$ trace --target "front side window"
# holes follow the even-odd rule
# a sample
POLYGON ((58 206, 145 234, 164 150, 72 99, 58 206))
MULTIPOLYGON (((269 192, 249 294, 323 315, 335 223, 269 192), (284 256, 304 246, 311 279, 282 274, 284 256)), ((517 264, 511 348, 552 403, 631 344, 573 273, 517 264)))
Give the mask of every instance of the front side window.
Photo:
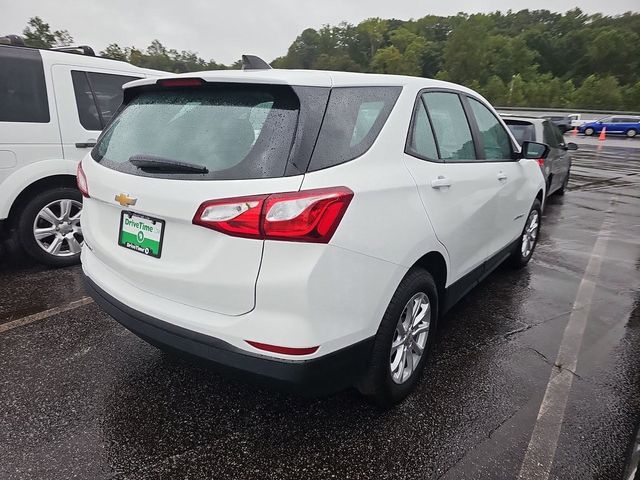
POLYGON ((111 120, 114 114, 122 102, 123 96, 122 86, 126 83, 137 79, 139 77, 79 71, 71 71, 72 79, 80 123, 87 130, 102 130, 111 120))
POLYGON ((14 47, 0 47, 0 122, 15 122, 48 123, 50 118, 43 65, 39 50, 14 47))
POLYGON ((505 129, 492 112, 484 105, 478 101, 469 97, 469 102, 478 126, 482 141, 484 152, 484 158, 487 160, 511 160, 513 153, 509 136, 505 129))
POLYGON ((296 129, 299 107, 298 98, 290 87, 272 85, 221 84, 204 87, 142 91, 130 101, 107 128, 92 153, 94 159, 113 169, 137 175, 167 178, 206 179, 243 179, 277 177, 284 174, 296 129), (136 155, 192 164, 207 168, 207 173, 192 174, 159 172, 135 167, 129 160, 136 155))
POLYGON ((459 96, 455 93, 439 92, 428 92, 422 95, 429 113, 440 152, 440 156, 443 160, 466 161, 473 161, 477 158, 470 128, 459 96))

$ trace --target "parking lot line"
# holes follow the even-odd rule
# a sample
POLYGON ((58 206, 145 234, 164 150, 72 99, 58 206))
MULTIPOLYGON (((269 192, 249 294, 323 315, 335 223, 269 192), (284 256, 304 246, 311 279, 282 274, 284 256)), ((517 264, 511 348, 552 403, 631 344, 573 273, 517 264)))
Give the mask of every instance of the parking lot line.
POLYGON ((14 320, 0 325, 0 334, 18 327, 22 326, 68 311, 93 302, 93 300, 89 297, 83 297, 80 299, 67 304, 49 309, 14 320))
POLYGON ((576 374, 577 361, 590 312, 591 304, 602 262, 613 225, 614 207, 616 203, 615 194, 610 201, 609 206, 589 258, 588 264, 580 284, 569 320, 565 328, 555 363, 552 370, 523 461, 518 479, 548 479, 555 454, 569 394, 571 390, 573 378, 576 374))

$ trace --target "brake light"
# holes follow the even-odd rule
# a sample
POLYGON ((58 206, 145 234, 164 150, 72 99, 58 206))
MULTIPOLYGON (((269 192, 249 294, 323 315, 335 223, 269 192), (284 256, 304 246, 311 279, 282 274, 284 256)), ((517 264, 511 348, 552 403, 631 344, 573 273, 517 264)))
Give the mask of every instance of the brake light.
POLYGON ((77 168, 77 173, 76 178, 77 182, 77 186, 84 198, 89 198, 89 194, 88 185, 87 181, 86 176, 82 168, 82 164, 83 163, 79 162, 77 168))
POLYGON ((187 87, 200 86, 205 83, 203 79, 197 78, 175 78, 173 79, 162 79, 157 81, 156 83, 161 86, 166 87, 187 87))
POLYGON ((271 345, 258 342, 250 341, 246 340, 247 343, 256 348, 262 350, 277 353, 292 355, 306 355, 314 353, 318 350, 319 346, 299 348, 287 347, 271 345))
POLYGON ((543 167, 545 163, 545 160, 542 158, 538 159, 537 158, 537 162, 540 167, 543 167))
POLYGON ((232 198, 204 202, 198 209, 193 219, 193 223, 234 236, 259 239, 282 240, 319 243, 328 243, 335 232, 354 194, 351 190, 345 187, 333 187, 295 192, 232 198))

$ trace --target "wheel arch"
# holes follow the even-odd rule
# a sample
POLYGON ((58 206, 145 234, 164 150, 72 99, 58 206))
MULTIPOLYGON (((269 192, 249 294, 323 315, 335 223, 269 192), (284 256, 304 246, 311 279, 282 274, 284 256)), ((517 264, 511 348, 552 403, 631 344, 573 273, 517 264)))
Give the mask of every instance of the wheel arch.
POLYGON ((439 299, 444 299, 446 289, 448 272, 446 260, 442 253, 435 251, 431 251, 421 257, 415 262, 411 268, 421 268, 428 271, 433 276, 438 292, 439 299))
POLYGON ((76 176, 67 174, 59 174, 38 179, 27 186, 19 193, 12 203, 7 217, 10 229, 15 227, 20 213, 23 209, 26 203, 38 193, 54 188, 63 187, 69 187, 76 188, 76 176))

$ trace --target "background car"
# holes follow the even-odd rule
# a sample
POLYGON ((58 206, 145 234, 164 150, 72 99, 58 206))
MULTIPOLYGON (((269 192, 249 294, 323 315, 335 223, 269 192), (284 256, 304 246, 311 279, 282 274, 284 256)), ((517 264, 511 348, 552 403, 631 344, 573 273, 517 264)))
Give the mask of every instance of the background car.
POLYGON ((599 133, 606 127, 606 134, 623 134, 630 138, 635 137, 640 131, 640 117, 630 116, 610 116, 591 122, 587 122, 579 127, 579 132, 589 136, 599 133))
POLYGON ((75 173, 78 162, 95 143, 101 131, 109 122, 122 101, 122 85, 130 81, 162 74, 161 72, 136 67, 125 62, 96 57, 90 47, 82 46, 47 50, 20 46, 20 36, 4 37, 4 44, 0 44, 0 238, 9 237, 30 256, 40 262, 54 266, 63 266, 78 263, 83 239, 81 223, 82 198, 76 187, 75 173))
POLYGON ((557 193, 563 196, 570 176, 571 158, 569 151, 577 150, 578 146, 573 142, 566 143, 562 134, 556 125, 546 118, 506 116, 503 119, 521 145, 526 141, 534 141, 547 144, 551 149, 546 159, 540 159, 539 163, 544 176, 547 187, 546 196, 557 193))

